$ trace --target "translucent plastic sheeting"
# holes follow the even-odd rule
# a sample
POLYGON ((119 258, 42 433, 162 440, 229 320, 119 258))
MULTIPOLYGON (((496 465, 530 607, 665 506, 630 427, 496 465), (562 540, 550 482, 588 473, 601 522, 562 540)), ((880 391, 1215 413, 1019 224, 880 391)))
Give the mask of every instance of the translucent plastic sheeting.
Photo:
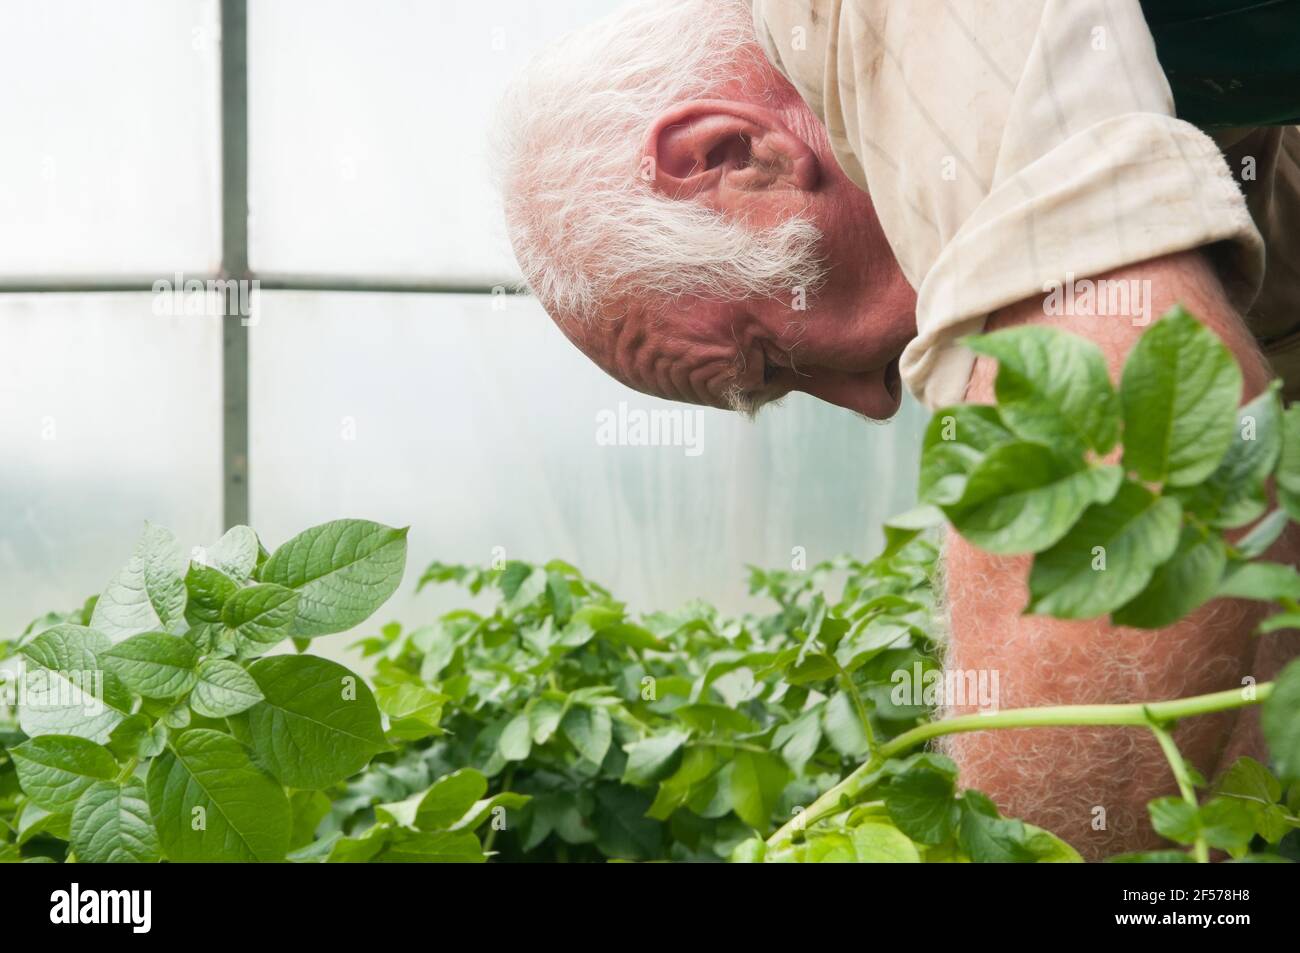
POLYGON ((672 609, 697 596, 732 610, 747 605, 745 563, 788 568, 799 546, 811 563, 842 552, 872 555, 880 545, 879 523, 912 505, 924 412, 911 402, 890 426, 874 426, 843 410, 797 395, 752 423, 734 414, 655 400, 618 385, 585 360, 528 298, 264 292, 251 339, 252 517, 269 547, 313 523, 348 515, 411 528, 408 576, 391 603, 366 628, 394 619, 417 625, 468 598, 450 586, 414 595, 415 582, 430 560, 488 565, 495 555, 537 561, 558 557, 574 563, 637 609, 672 609), (660 446, 638 445, 637 416, 658 410, 684 414, 680 431, 660 424, 660 446))
POLYGON ((543 3, 536 0, 372 0, 360 6, 353 0, 254 0, 249 6, 250 261, 257 271, 296 275, 357 275, 485 286, 517 276, 489 180, 486 135, 494 107, 512 73, 549 40, 620 5, 618 0, 569 0, 543 3))
POLYGON ((0 295, 0 633, 13 636, 34 617, 50 610, 69 610, 102 589, 128 559, 145 519, 171 528, 186 549, 213 541, 220 534, 220 319, 201 315, 157 316, 151 294, 0 295))
POLYGON ((5 0, 0 21, 0 126, 4 131, 4 148, 0 150, 0 286, 25 279, 169 276, 176 271, 215 272, 220 256, 219 18, 217 0, 141 0, 107 3, 97 0, 5 0))

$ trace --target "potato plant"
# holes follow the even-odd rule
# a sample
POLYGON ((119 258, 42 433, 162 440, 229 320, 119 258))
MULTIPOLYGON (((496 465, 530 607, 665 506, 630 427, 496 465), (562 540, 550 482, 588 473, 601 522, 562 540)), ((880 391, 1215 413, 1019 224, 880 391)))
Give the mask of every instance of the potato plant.
POLYGON ((491 611, 458 610, 410 632, 391 625, 361 647, 378 658, 375 679, 380 691, 435 691, 444 706, 442 730, 425 755, 440 771, 471 764, 489 777, 495 790, 526 795, 531 800, 492 844, 504 859, 718 860, 832 786, 869 751, 873 738, 893 738, 927 712, 922 706, 897 706, 890 701, 893 672, 935 667, 930 576, 936 548, 919 539, 899 553, 867 564, 842 558, 801 573, 751 570, 751 590, 775 601, 775 612, 729 619, 703 603, 635 618, 603 588, 561 561, 539 566, 510 561, 497 571, 434 564, 420 584, 459 583, 475 594, 490 592, 498 598, 491 611), (832 576, 843 579, 843 596, 830 603, 822 591, 832 576))
POLYGON ((374 670, 370 679, 309 653, 311 638, 364 624, 400 584, 406 557, 405 531, 348 519, 309 529, 268 554, 250 528, 237 527, 187 561, 167 531, 147 526, 131 559, 101 595, 71 613, 47 615, 0 649, 0 666, 19 671, 0 685, 0 860, 392 862, 550 860, 1078 862, 1079 853, 1051 833, 1002 815, 985 795, 961 787, 955 764, 923 746, 950 732, 1053 725, 1141 725, 1158 738, 1179 793, 1150 804, 1151 823, 1171 846, 1118 861, 1206 861, 1218 850, 1239 860, 1296 860, 1300 846, 1300 662, 1269 683, 1184 699, 1000 711, 937 720, 921 686, 937 669, 945 635, 932 590, 941 524, 995 554, 1033 554, 1028 612, 1158 629, 1222 595, 1278 604, 1261 633, 1300 625, 1300 572, 1262 558, 1300 511, 1300 409, 1283 410, 1274 389, 1238 409, 1241 375, 1221 342, 1184 313, 1170 314, 1142 336, 1116 389, 1095 346, 1045 327, 996 332, 969 343, 999 361, 995 406, 953 406, 934 415, 921 459, 920 507, 887 525, 885 551, 867 563, 843 556, 800 571, 750 569, 750 588, 770 609, 732 617, 698 601, 675 612, 635 613, 571 564, 430 565, 418 584, 463 586, 468 605, 414 628, 391 623, 356 644, 374 670), (1243 758, 1210 783, 1184 761, 1170 734, 1178 720, 1258 704, 1271 753, 1269 766, 1243 758))
POLYGON ((484 859, 475 829, 485 816, 475 806, 473 772, 425 781, 428 796, 441 810, 422 812, 419 825, 378 825, 362 847, 344 842, 341 833, 317 842, 316 831, 332 803, 322 792, 362 771, 376 755, 393 750, 377 697, 361 676, 334 662, 307 654, 266 654, 291 639, 302 651, 315 636, 346 630, 366 620, 399 585, 406 562, 406 531, 357 520, 341 520, 310 529, 268 554, 248 527, 236 527, 187 563, 170 532, 147 525, 129 562, 100 595, 70 614, 45 616, 8 648, 22 667, 7 678, 15 719, 0 736, 4 752, 0 773, 0 859, 75 859, 84 862, 151 861, 281 861, 297 850, 301 859, 352 859, 359 854, 393 860, 484 859))

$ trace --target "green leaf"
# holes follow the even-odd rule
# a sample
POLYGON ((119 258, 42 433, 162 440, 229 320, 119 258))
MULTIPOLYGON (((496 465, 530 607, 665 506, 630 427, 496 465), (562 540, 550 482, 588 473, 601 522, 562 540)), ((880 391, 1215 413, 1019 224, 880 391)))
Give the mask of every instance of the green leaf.
POLYGON ((28 736, 57 735, 74 735, 99 744, 107 743, 114 729, 123 721, 133 704, 132 696, 116 677, 103 669, 98 656, 112 647, 111 641, 103 634, 81 626, 59 624, 44 631, 21 649, 26 661, 26 692, 18 711, 20 727, 28 736))
POLYGON ((222 613, 222 622, 231 631, 242 654, 252 655, 264 652, 289 636, 291 625, 299 608, 300 596, 298 592, 276 584, 264 583, 242 589, 225 603, 222 613))
POLYGON ((743 841, 734 848, 728 859, 732 863, 763 863, 766 853, 766 842, 760 838, 754 837, 743 841))
POLYGON ((415 826, 422 830, 438 830, 450 828, 465 817, 477 804, 487 790, 487 781, 482 773, 472 768, 463 768, 441 778, 432 785, 420 800, 415 817, 415 826))
POLYGON ((1259 853, 1239 853, 1234 855, 1228 863, 1271 864, 1288 864, 1296 862, 1279 854, 1259 853))
POLYGON ((1292 404, 1283 412, 1282 425, 1282 444, 1275 482, 1278 501, 1293 521, 1300 522, 1300 404, 1292 404))
POLYGON ((1021 821, 1002 818, 991 800, 978 791, 968 790, 960 797, 961 813, 959 840, 962 849, 975 863, 1008 863, 1033 861, 1036 857, 1029 845, 1031 835, 1021 821))
POLYGON ((488 798, 480 799, 470 806, 462 817, 450 825, 450 829, 456 830, 461 829, 474 830, 490 817, 495 816, 499 810, 503 816, 506 811, 522 808, 530 801, 530 797, 516 792, 503 791, 488 798))
POLYGON ((1073 847, 1049 831, 1027 824, 1023 824, 1028 836, 1026 843, 1036 863, 1084 863, 1083 858, 1073 847))
POLYGON ((400 830, 392 832, 388 846, 376 856, 375 861, 383 863, 483 863, 486 858, 477 837, 469 831, 409 832, 400 830))
POLYGON ((1258 631, 1261 635, 1282 629, 1300 629, 1300 613, 1280 612, 1269 616, 1260 623, 1258 631))
POLYGON ((438 733, 446 696, 433 691, 421 685, 404 682, 397 684, 377 687, 375 691, 376 701, 381 712, 389 717, 390 725, 387 734, 390 739, 407 741, 422 739, 438 733))
POLYGON ((222 609, 227 600, 236 594, 240 588, 236 582, 218 570, 195 563, 191 563, 184 579, 188 596, 184 617, 191 625, 220 622, 222 609))
POLYGON ((657 856, 663 849, 664 825, 645 816, 652 800, 645 793, 634 788, 615 784, 606 784, 598 787, 595 792, 596 806, 594 817, 596 832, 596 846, 607 857, 629 860, 646 860, 657 856))
POLYGON ((803 713, 793 721, 777 729, 772 740, 772 747, 780 750, 787 764, 795 774, 801 774, 809 760, 816 754, 823 732, 818 710, 814 708, 803 713))
POLYGON ((1290 565, 1267 562, 1251 562, 1230 567, 1219 586, 1216 595, 1223 597, 1248 599, 1271 602, 1283 599, 1300 599, 1300 574, 1290 565))
POLYGON ((627 623, 618 623, 611 625, 603 626, 596 630, 597 637, 616 644, 643 651, 648 650, 666 651, 668 647, 650 631, 644 627, 627 623))
MULTIPOLYGON (((540 795, 535 799, 524 842, 524 851, 533 849, 553 832, 561 840, 569 844, 591 844, 599 838, 592 815, 597 806, 589 789, 581 791, 560 791, 540 795)), ((595 790, 596 798, 601 798, 611 786, 616 792, 628 792, 634 810, 640 805, 643 795, 634 789, 613 785, 600 784, 595 790)), ((607 834, 612 839, 627 835, 620 824, 613 824, 607 834)), ((606 855, 614 856, 613 850, 605 850, 606 855)), ((637 820, 634 816, 633 825, 635 830, 637 820)))
POLYGON ((674 773, 660 784, 655 800, 647 813, 652 819, 665 820, 702 791, 712 796, 712 792, 708 790, 720 769, 719 757, 714 747, 694 746, 685 750, 680 765, 674 773))
POLYGON ((932 418, 925 434, 919 482, 919 498, 924 503, 942 505, 956 502, 963 496, 968 476, 989 450, 1002 443, 1014 440, 1014 436, 1004 425, 996 408, 981 405, 963 404, 942 409, 932 418))
POLYGON ((1277 678, 1272 693, 1262 706, 1261 725, 1268 745, 1272 763, 1280 780, 1288 783, 1300 781, 1300 660, 1289 663, 1277 678))
POLYGON ((1178 495, 1186 510, 1197 513, 1213 527, 1234 528, 1248 524, 1262 515, 1267 507, 1266 482, 1278 459, 1280 448, 1281 409, 1275 384, 1238 412, 1236 429, 1223 459, 1217 468, 1202 484, 1182 490, 1178 495))
POLYGON ((1155 851, 1133 852, 1111 856, 1105 860, 1109 863, 1163 864, 1172 863, 1195 863, 1194 859, 1186 852, 1174 850, 1156 850, 1155 851))
POLYGON ((827 864, 839 864, 860 862, 852 839, 845 830, 830 830, 815 830, 809 833, 803 841, 788 848, 779 848, 767 854, 765 862, 774 863, 827 864))
POLYGON ((126 760, 136 756, 142 740, 149 732, 152 726, 150 718, 142 713, 136 713, 127 717, 115 727, 105 744, 115 757, 121 760, 126 760))
POLYGON ((278 548, 260 569, 260 580, 297 590, 300 598, 289 635, 307 637, 344 631, 363 622, 389 598, 400 583, 405 568, 407 529, 396 529, 361 520, 337 520, 305 531, 278 548))
POLYGON ((498 742, 498 749, 502 757, 507 761, 521 761, 527 758, 531 750, 532 742, 530 721, 527 713, 521 712, 513 717, 505 726, 498 742))
POLYGON ((563 574, 556 571, 548 571, 547 576, 547 592, 552 604, 553 614, 558 625, 563 625, 571 615, 573 604, 569 583, 563 574))
POLYGON ((629 785, 642 786, 659 780, 674 771, 680 762, 679 754, 689 736, 686 732, 669 731, 625 746, 628 757, 622 780, 629 785))
POLYGON ((215 543, 206 550, 204 562, 236 581, 242 583, 252 575, 257 565, 260 545, 256 535, 252 529, 246 526, 239 525, 231 528, 215 543))
MULTIPOLYGON (((33 840, 43 837, 50 837, 65 841, 70 840, 71 814, 64 812, 60 813, 50 812, 27 799, 20 807, 11 827, 16 834, 15 844, 21 847, 33 840)), ((0 822, 0 836, 5 831, 5 825, 0 822)), ((0 837, 0 849, 4 842, 0 837)))
POLYGON ((921 504, 886 521, 882 527, 886 543, 885 547, 880 555, 880 559, 887 559, 897 554, 909 543, 926 530, 945 525, 946 517, 942 510, 932 504, 921 504))
POLYGON ((199 656, 193 645, 182 637, 158 632, 150 632, 132 636, 100 654, 99 658, 105 669, 113 674, 131 690, 147 698, 166 699, 181 697, 192 689, 198 680, 197 667, 199 656))
POLYGON ((1154 830, 1161 836, 1180 844, 1189 845, 1195 842, 1199 831, 1198 814, 1198 806, 1190 803, 1181 797, 1168 796, 1152 800, 1148 804, 1148 811, 1154 830))
POLYGON ((1255 559, 1264 554, 1277 540, 1285 530, 1288 524, 1288 513, 1280 508, 1274 510, 1262 519, 1235 543, 1235 549, 1242 559, 1255 559))
POLYGON ((229 660, 207 659, 198 668, 198 680, 189 699, 190 705, 197 714, 210 718, 224 718, 246 710, 263 699, 262 693, 253 677, 239 664, 229 660))
POLYGON ((543 745, 547 743, 558 729, 564 712, 563 706, 557 702, 547 699, 541 699, 529 712, 533 743, 537 745, 543 745))
POLYGON ((289 796, 289 801, 292 818, 292 829, 290 837, 290 849, 300 849, 311 843, 320 824, 331 812, 333 804, 328 796, 318 791, 292 791, 289 796))
POLYGON ((827 739, 835 750, 846 757, 861 757, 868 749, 868 741, 862 721, 850 696, 842 691, 834 694, 828 701, 823 711, 822 722, 827 739))
POLYGON ((776 805, 790 776, 788 769, 780 757, 770 752, 762 752, 740 749, 735 752, 728 780, 729 799, 732 809, 748 825, 761 833, 768 832, 776 805))
MULTIPOLYGON (((525 582, 534 577, 534 567, 522 561, 511 560, 506 565, 499 579, 499 585, 507 603, 516 603, 525 582)), ((535 587, 530 596, 523 600, 523 605, 542 593, 542 585, 534 578, 535 587)), ((508 610, 507 614, 514 614, 508 610)))
POLYGON ((896 828, 885 823, 869 822, 853 828, 851 832, 851 841, 858 861, 866 863, 920 863, 920 853, 912 840, 896 828))
POLYGON ((890 818, 901 831, 914 841, 929 845, 939 845, 951 838, 956 830, 961 811, 955 799, 955 766, 943 759, 929 757, 918 761, 890 779, 885 787, 886 807, 890 818))
POLYGON ((253 764, 243 746, 228 734, 207 729, 191 729, 177 736, 171 747, 151 763, 146 784, 151 814, 165 858, 175 862, 273 862, 283 860, 287 851, 292 820, 288 801, 281 786, 253 764))
POLYGON ((190 628, 183 636, 195 649, 201 656, 205 656, 214 650, 218 643, 223 637, 226 631, 219 623, 198 623, 190 628))
POLYGON ((114 779, 119 771, 116 762, 107 749, 83 738, 71 736, 47 735, 31 739, 7 750, 23 792, 36 804, 50 811, 61 812, 70 810, 85 791, 97 781, 114 779))
POLYGON ((170 729, 179 730, 189 726, 192 719, 191 710, 185 702, 178 702, 163 712, 159 719, 159 723, 170 729))
POLYGON ((364 767, 375 754, 388 749, 378 709, 368 686, 359 676, 339 664, 309 655, 265 657, 250 666, 249 671, 265 699, 229 720, 233 732, 253 749, 257 761, 288 787, 303 789, 321 789, 350 776, 364 767))
POLYGON ((393 829, 385 825, 373 825, 358 836, 343 837, 337 832, 294 854, 290 859, 297 860, 322 860, 328 863, 365 863, 371 861, 380 851, 384 849, 393 833, 393 829), (323 857, 318 855, 323 852, 323 857))
POLYGON ((128 563, 97 600, 89 626, 117 641, 141 632, 160 629, 173 630, 184 623, 186 588, 181 573, 184 566, 184 558, 171 531, 148 522, 128 563))
POLYGON ((1227 564, 1227 552, 1221 536, 1188 525, 1183 528, 1175 554, 1156 569, 1146 588, 1129 602, 1114 612, 1112 619, 1118 625, 1153 629, 1168 626, 1188 615, 1215 595, 1227 564))
POLYGON ((1175 500, 1155 496, 1137 484, 1125 482, 1111 502, 1091 507, 1061 541, 1035 558, 1029 580, 1031 599, 1027 610, 1060 618, 1077 619, 1098 617, 1125 605, 1147 586, 1157 567, 1173 555, 1180 537, 1181 509, 1175 500))
POLYGON ((1119 402, 1110 379, 1106 361, 1097 345, 1084 338, 1042 325, 1027 325, 963 340, 974 352, 995 358, 999 366, 994 388, 1003 420, 1020 436, 1063 448, 1082 450, 1087 447, 1104 454, 1114 446, 1118 436, 1119 402))
POLYGON ((684 725, 701 732, 713 734, 724 734, 728 732, 743 733, 757 731, 759 726, 741 710, 722 704, 700 702, 681 706, 673 710, 674 717, 684 725))
POLYGON ((78 861, 90 863, 155 863, 161 858, 159 843, 150 813, 144 783, 131 777, 122 784, 104 781, 94 783, 80 796, 73 810, 71 822, 70 845, 78 861))
POLYGON ((1262 764, 1248 757, 1240 757, 1216 782, 1214 792, 1217 796, 1239 799, 1253 818, 1255 832, 1271 843, 1277 843, 1290 829, 1285 810, 1277 803, 1282 794, 1282 785, 1262 764))
POLYGON ((1167 797, 1154 800, 1148 805, 1153 827, 1161 836, 1181 844, 1190 845, 1200 836, 1211 847, 1238 853, 1246 850, 1254 833, 1254 820, 1248 805, 1238 800, 1217 797, 1198 807, 1179 798, 1167 797))
POLYGON ((1235 359, 1219 338, 1179 307, 1169 313, 1143 334, 1127 359, 1121 379, 1121 396, 1124 418, 1124 465, 1148 482, 1162 482, 1176 487, 1198 484, 1215 471, 1233 439, 1234 416, 1242 390, 1242 376, 1235 359))
POLYGON ((487 780, 481 772, 471 768, 464 768, 440 778, 425 791, 400 802, 382 805, 377 808, 377 815, 399 825, 426 831, 451 829, 476 807, 487 789, 487 780))
POLYGON ((1119 487, 1123 476, 1118 466, 1088 467, 1074 464, 1039 443, 1011 442, 990 450, 970 474, 961 500, 945 508, 956 529, 973 544, 989 552, 1004 555, 1041 552, 1061 540, 1089 505, 1111 501, 1119 487))
POLYGON ((602 763, 612 741, 612 722, 608 711, 601 707, 575 706, 566 712, 561 722, 561 732, 585 759, 597 765, 602 763))

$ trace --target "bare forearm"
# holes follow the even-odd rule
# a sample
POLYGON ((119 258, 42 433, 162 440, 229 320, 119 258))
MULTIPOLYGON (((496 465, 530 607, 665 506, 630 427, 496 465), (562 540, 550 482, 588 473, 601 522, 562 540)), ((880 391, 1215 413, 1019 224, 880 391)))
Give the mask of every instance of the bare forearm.
MULTIPOLYGON (((1001 707, 1153 700, 1209 692, 1240 685, 1245 676, 1259 677, 1253 633, 1260 609, 1248 603, 1218 601, 1175 626, 1159 631, 1128 630, 1100 621, 1072 622, 1019 615, 1028 600, 1026 585, 1029 560, 994 557, 953 537, 948 548, 948 602, 953 622, 950 668, 998 671, 1001 707)), ((947 748, 961 764, 964 783, 988 792, 1007 811, 1054 830, 1094 857, 1151 843, 1144 804, 1153 797, 1173 792, 1173 777, 1154 739, 1142 729, 1096 728, 973 733, 952 741, 947 748)), ((1225 298, 1212 271, 1197 253, 1184 253, 1101 276, 1105 280, 1148 281, 1150 313, 1157 316, 1175 303, 1182 303, 1223 338, 1242 364, 1247 397, 1259 392, 1271 377, 1251 338, 1225 298)), ((1101 346, 1115 375, 1144 328, 1142 317, 1047 316, 1039 298, 1003 310, 990 320, 990 329, 1045 321, 1091 338, 1101 346)), ((1177 738, 1187 757, 1209 777, 1230 745, 1244 753, 1251 743, 1234 739, 1238 718, 1231 714, 1192 720, 1179 727, 1177 738)), ((967 392, 969 402, 991 401, 995 367, 980 359, 967 392)))

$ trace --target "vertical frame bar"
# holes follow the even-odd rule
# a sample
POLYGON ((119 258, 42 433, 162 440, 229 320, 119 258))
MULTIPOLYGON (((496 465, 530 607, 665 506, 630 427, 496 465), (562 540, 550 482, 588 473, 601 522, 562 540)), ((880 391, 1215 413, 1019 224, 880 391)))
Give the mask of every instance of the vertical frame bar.
MULTIPOLYGON (((247 0, 220 0, 221 36, 222 194, 222 277, 236 282, 249 280, 248 253, 248 199, 247 0)), ((249 330, 239 303, 252 301, 250 294, 240 295, 236 286, 227 285, 223 322, 222 378, 223 382, 223 433, 222 450, 223 520, 226 527, 249 523, 249 412, 248 389, 249 330)))

